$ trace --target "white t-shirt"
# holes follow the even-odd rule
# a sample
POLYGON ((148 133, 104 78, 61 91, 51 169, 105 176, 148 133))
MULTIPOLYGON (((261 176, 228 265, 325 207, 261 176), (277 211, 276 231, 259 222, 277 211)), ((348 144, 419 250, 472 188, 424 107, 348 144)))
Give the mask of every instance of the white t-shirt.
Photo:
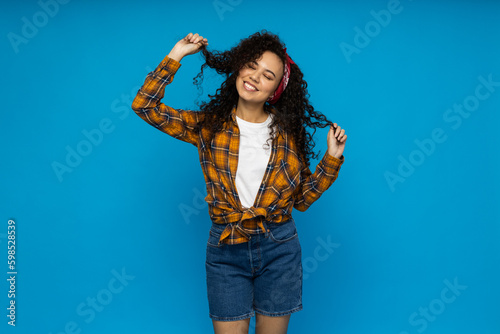
POLYGON ((266 121, 259 123, 248 122, 236 116, 237 121, 240 132, 240 138, 238 160, 238 165, 235 179, 235 183, 242 207, 247 208, 253 206, 269 161, 271 153, 272 140, 266 145, 266 141, 270 136, 271 129, 268 126, 271 122, 274 115, 270 113, 266 121))

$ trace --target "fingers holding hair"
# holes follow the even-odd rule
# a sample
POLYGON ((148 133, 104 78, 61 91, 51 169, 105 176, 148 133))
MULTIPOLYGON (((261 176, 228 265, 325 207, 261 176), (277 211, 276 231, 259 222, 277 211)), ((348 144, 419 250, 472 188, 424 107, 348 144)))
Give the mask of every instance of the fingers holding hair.
POLYGON ((345 142, 347 138, 347 135, 345 134, 345 130, 340 127, 337 123, 333 123, 332 127, 334 130, 334 137, 340 142, 345 142))
POLYGON ((194 33, 189 33, 185 38, 185 40, 191 43, 195 43, 193 44, 199 43, 197 44, 201 43, 200 46, 203 45, 208 45, 208 42, 206 38, 204 38, 197 33, 193 34, 194 33))

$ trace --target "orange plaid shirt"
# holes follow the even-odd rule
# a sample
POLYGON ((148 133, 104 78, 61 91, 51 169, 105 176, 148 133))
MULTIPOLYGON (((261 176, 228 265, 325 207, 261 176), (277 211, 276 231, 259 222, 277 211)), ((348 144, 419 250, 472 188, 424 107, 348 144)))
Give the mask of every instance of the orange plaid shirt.
POLYGON ((208 204, 209 214, 213 222, 226 225, 218 243, 233 244, 247 242, 252 234, 265 232, 263 221, 278 223, 286 221, 291 218, 292 208, 305 212, 336 179, 344 158, 343 154, 340 158, 332 157, 326 151, 313 174, 307 166, 303 166, 298 157, 296 147, 292 137, 279 126, 278 134, 272 142, 272 149, 270 158, 253 205, 249 208, 242 207, 235 184, 238 161, 239 141, 239 130, 235 116, 236 106, 232 108, 231 121, 225 123, 224 129, 216 134, 212 142, 208 144, 208 130, 204 129, 196 134, 194 126, 203 119, 203 112, 190 110, 175 109, 160 102, 164 96, 165 87, 172 82, 175 74, 182 64, 166 56, 153 72, 149 73, 133 101, 132 108, 141 118, 151 125, 173 137, 191 144, 198 148, 200 162, 206 183, 207 193, 205 200, 208 204))

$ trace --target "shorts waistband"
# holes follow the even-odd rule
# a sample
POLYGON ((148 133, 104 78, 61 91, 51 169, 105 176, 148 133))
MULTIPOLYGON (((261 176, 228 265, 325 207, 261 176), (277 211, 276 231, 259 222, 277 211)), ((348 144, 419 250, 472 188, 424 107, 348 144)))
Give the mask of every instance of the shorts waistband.
MULTIPOLYGON (((294 221, 293 217, 290 217, 290 218, 284 221, 276 223, 265 220, 261 221, 265 229, 263 232, 252 233, 246 232, 251 235, 254 234, 264 234, 267 238, 269 231, 268 225, 273 226, 277 226, 281 224, 285 224, 294 221)), ((228 225, 233 226, 235 226, 239 223, 215 223, 212 219, 212 226, 215 226, 217 229, 222 231, 225 230, 228 225)))

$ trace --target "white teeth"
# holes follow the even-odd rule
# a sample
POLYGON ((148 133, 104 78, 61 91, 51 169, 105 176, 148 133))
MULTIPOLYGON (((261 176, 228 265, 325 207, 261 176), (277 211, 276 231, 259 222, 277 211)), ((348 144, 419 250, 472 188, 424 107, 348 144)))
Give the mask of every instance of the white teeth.
POLYGON ((256 91, 256 89, 252 86, 246 83, 244 83, 245 87, 250 90, 256 91))

